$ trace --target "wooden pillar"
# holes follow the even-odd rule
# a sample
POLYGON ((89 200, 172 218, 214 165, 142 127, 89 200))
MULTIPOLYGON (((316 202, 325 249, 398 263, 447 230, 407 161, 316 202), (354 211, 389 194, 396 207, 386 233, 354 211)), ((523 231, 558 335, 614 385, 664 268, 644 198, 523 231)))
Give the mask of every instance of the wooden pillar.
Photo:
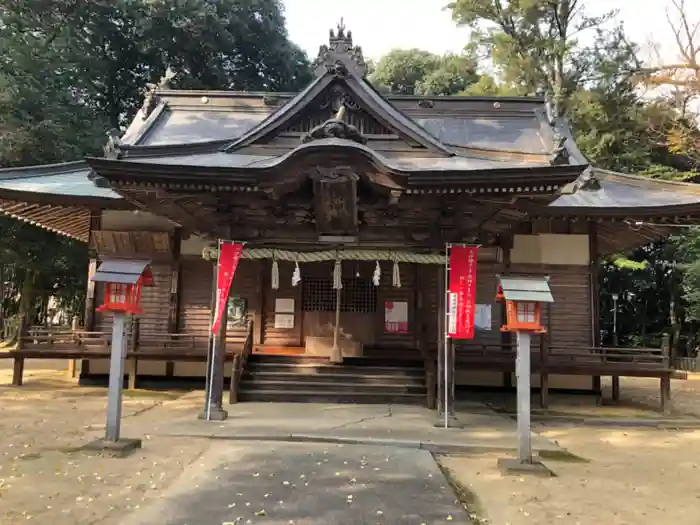
POLYGON ((257 304, 254 305, 253 318, 253 346, 258 346, 264 344, 264 316, 267 285, 266 287, 267 277, 271 273, 267 271, 265 260, 259 260, 257 263, 259 268, 258 277, 256 285, 256 296, 257 304))
POLYGON ((551 342, 550 337, 552 313, 552 307, 550 302, 545 305, 547 317, 547 333, 540 335, 540 404, 541 408, 548 408, 548 398, 549 390, 548 373, 547 368, 551 342))
POLYGON ((426 400, 427 406, 431 411, 437 407, 436 390, 436 363, 432 354, 427 350, 425 338, 426 332, 426 319, 429 313, 425 311, 424 294, 424 276, 423 272, 431 269, 426 265, 415 264, 415 295, 414 299, 415 303, 413 320, 415 332, 415 343, 424 363, 426 384, 426 400))
POLYGON ((669 334, 663 334, 662 339, 662 355, 664 359, 663 364, 664 366, 669 372, 663 376, 660 381, 660 389, 661 405, 662 411, 666 414, 670 414, 672 410, 671 395, 671 372, 670 374, 671 339, 669 334))
MULTIPOLYGON (((84 323, 85 331, 95 331, 95 309, 96 291, 95 284, 92 280, 97 268, 98 262, 97 254, 93 253, 89 261, 88 270, 88 279, 86 295, 86 300, 84 318, 84 323)), ((92 232, 97 231, 101 229, 101 222, 102 210, 92 210, 90 217, 90 243, 92 243, 92 232)), ((81 375, 90 373, 89 366, 90 362, 88 358, 81 361, 81 375)))
MULTIPOLYGON (((181 252, 182 228, 176 228, 172 235, 171 254, 170 289, 169 300, 168 325, 168 333, 173 334, 178 332, 179 311, 180 305, 180 294, 181 252)), ((166 377, 174 377, 174 372, 175 362, 171 360, 166 362, 166 377)))
MULTIPOLYGON (((509 275, 511 271, 511 254, 513 243, 513 235, 502 236, 500 242, 503 260, 503 275, 509 275)), ((508 352, 513 350, 513 336, 511 332, 501 332, 501 348, 503 352, 508 352)), ((509 390, 513 388, 512 371, 505 371, 502 376, 502 382, 503 388, 509 390)), ((503 327, 506 323, 506 309, 504 303, 500 303, 500 322, 503 327)), ((497 290, 493 290, 494 297, 497 290)))
POLYGON ((444 379, 445 355, 444 351, 445 329, 445 286, 444 267, 439 265, 436 268, 438 288, 437 305, 437 373, 436 380, 437 400, 436 407, 439 415, 444 413, 445 403, 445 395, 444 391, 445 385, 444 379))
MULTIPOLYGON (((80 329, 80 318, 77 316, 73 316, 71 324, 71 331, 73 335, 74 341, 78 341, 77 340, 76 332, 80 329)), ((77 359, 70 359, 68 362, 68 374, 71 378, 75 378, 77 374, 77 359)))
POLYGON ((612 376, 612 400, 615 402, 619 401, 620 397, 620 377, 618 376, 612 376))
POLYGON ((18 354, 14 357, 12 386, 22 386, 23 382, 23 375, 25 362, 25 358, 20 354, 23 347, 24 339, 23 339, 28 333, 28 329, 29 323, 27 317, 24 315, 19 315, 18 318, 17 347, 18 354))
MULTIPOLYGON (((131 317, 131 330, 130 339, 128 342, 128 351, 133 353, 137 352, 139 344, 139 335, 140 325, 138 317, 131 317)), ((137 378, 138 360, 134 357, 126 360, 126 371, 128 379, 127 388, 132 390, 136 388, 137 378)))
MULTIPOLYGON (((594 348, 600 348, 601 344, 600 337, 600 305, 599 246, 597 222, 589 221, 588 226, 589 248, 590 301, 591 303, 591 343, 594 348)), ((598 397, 600 403, 602 399, 601 376, 593 376, 593 390, 598 397)), ((618 384, 619 391, 619 378, 617 378, 618 384)))

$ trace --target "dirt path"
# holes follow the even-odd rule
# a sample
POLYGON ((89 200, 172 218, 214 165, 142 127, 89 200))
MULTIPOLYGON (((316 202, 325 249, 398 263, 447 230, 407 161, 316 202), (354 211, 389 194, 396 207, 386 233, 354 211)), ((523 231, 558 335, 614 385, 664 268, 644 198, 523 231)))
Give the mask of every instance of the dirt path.
MULTIPOLYGON (((0 524, 7 525, 36 522, 64 525, 117 524, 126 515, 152 504, 188 467, 202 468, 202 455, 212 450, 210 441, 170 437, 151 438, 148 430, 191 411, 201 400, 200 392, 191 395, 127 392, 124 405, 125 428, 144 438, 144 449, 126 459, 111 459, 84 455, 75 448, 103 434, 106 403, 105 390, 75 386, 63 372, 28 370, 24 388, 8 387, 12 371, 0 369, 0 524)), ((457 479, 477 495, 488 522, 498 525, 539 525, 543 523, 632 525, 640 523, 686 525, 699 525, 700 509, 700 430, 686 431, 639 429, 589 428, 563 425, 538 427, 541 432, 590 462, 548 462, 559 476, 551 479, 502 477, 496 469, 496 456, 441 459, 457 479)), ((642 414, 645 406, 658 406, 658 381, 622 380, 623 403, 634 406, 634 414, 642 414)), ((700 415, 700 381, 674 382, 673 400, 680 413, 700 415)))
MULTIPOLYGON (((471 458, 441 458, 441 463, 477 498, 482 523, 497 525, 537 525, 555 523, 570 525, 634 525, 642 523, 657 525, 699 525, 700 515, 700 430, 685 431, 624 428, 594 428, 552 424, 538 425, 537 430, 588 462, 545 461, 557 474, 557 478, 503 477, 496 467, 498 454, 471 458)), ((634 417, 642 417, 645 410, 651 417, 658 406, 658 380, 627 378, 622 380, 622 406, 619 411, 623 418, 630 413, 629 408, 634 407, 634 417)), ((673 381, 673 396, 675 413, 700 416, 700 380, 696 377, 688 381, 673 381)), ((614 408, 606 407, 604 415, 615 417, 614 408)), ((586 415, 591 407, 585 407, 586 415)))
MULTIPOLYGON (((0 386, 0 523, 7 525, 31 522, 49 523, 59 525, 100 523, 109 525, 116 522, 126 513, 143 505, 161 493, 184 469, 209 448, 209 442, 170 438, 159 438, 157 444, 145 437, 143 450, 126 459, 112 459, 86 455, 75 451, 76 447, 103 434, 106 400, 104 389, 78 388, 62 372, 33 370, 26 373, 26 385, 20 389, 0 386)), ((174 397, 147 393, 126 396, 123 413, 126 419, 165 416, 160 405, 174 397)), ((8 384, 11 376, 9 371, 0 371, 0 385, 8 384)))

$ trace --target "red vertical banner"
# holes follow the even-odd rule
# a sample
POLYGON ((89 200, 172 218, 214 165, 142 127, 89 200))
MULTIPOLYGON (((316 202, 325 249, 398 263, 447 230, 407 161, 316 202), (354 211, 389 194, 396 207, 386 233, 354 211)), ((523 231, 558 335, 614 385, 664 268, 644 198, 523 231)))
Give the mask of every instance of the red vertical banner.
POLYGON ((474 339, 476 300, 476 282, 478 246, 455 246, 450 249, 449 263, 448 302, 448 337, 456 339, 474 339))
POLYGON ((212 334, 218 333, 229 293, 240 258, 242 254, 243 244, 228 242, 223 242, 220 246, 217 267, 217 287, 216 294, 215 313, 211 329, 212 334))

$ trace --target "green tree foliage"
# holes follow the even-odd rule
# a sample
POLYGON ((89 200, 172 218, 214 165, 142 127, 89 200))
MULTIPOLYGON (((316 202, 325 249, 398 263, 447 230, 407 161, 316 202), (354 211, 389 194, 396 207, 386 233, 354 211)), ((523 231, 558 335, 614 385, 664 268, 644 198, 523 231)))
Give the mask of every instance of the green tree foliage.
MULTIPOLYGON (((312 79, 306 55, 288 39, 280 0, 132 0, 5 0, 0 3, 0 168, 68 161, 100 153, 107 129, 124 127, 140 108, 147 85, 158 80, 169 67, 175 74, 174 87, 202 89, 296 91, 312 79)), ((0 218, 0 260, 5 274, 16 281, 9 287, 22 293, 21 313, 30 315, 40 297, 50 293, 69 303, 82 304, 88 254, 85 246, 7 218, 0 218)))
MULTIPOLYGON (((556 116, 566 118, 572 127, 577 145, 592 163, 598 167, 670 180, 694 180, 698 175, 692 147, 700 133, 696 120, 687 117, 687 108, 672 97, 651 98, 638 89, 639 71, 646 71, 660 83, 664 72, 674 71, 672 65, 647 71, 638 56, 638 47, 628 40, 622 27, 615 24, 615 13, 611 11, 594 16, 587 15, 583 0, 456 0, 449 4, 454 20, 472 30, 472 40, 466 44, 470 54, 480 58, 470 62, 471 76, 466 86, 443 91, 471 95, 527 95, 547 93, 553 98, 556 116)), ((612 293, 618 293, 618 335, 624 344, 658 344, 663 330, 672 333, 675 351, 683 352, 683 333, 694 332, 700 317, 700 247, 700 231, 679 234, 664 242, 654 243, 625 254, 616 254, 601 263, 601 322, 605 342, 612 343, 612 293)), ((418 50, 395 50, 380 61, 374 78, 396 92, 418 94, 438 66, 437 56, 418 50)), ((686 46, 685 61, 692 71, 696 70, 686 46)))
POLYGON ((469 86, 479 81, 479 76, 476 71, 478 65, 475 56, 465 53, 460 55, 450 54, 440 56, 424 51, 416 49, 395 49, 380 59, 370 77, 371 82, 380 89, 396 94, 417 95, 453 95, 464 91, 469 86))
POLYGON ((105 117, 113 128, 119 128, 131 119, 140 106, 147 83, 157 81, 169 66, 177 75, 174 86, 198 89, 219 89, 287 91, 301 89, 311 78, 306 55, 288 39, 281 3, 277 0, 187 0, 174 4, 167 0, 98 0, 55 2, 51 0, 7 0, 0 8, 5 33, 12 39, 10 58, 17 50, 17 41, 32 39, 30 48, 38 55, 49 58, 43 73, 62 71, 69 77, 75 94, 105 117))
POLYGON ((582 0, 456 0, 448 4, 455 22, 472 28, 472 44, 482 51, 483 55, 490 58, 499 75, 508 84, 515 85, 532 93, 536 91, 546 91, 552 94, 557 113, 562 115, 566 113, 566 105, 571 93, 590 74, 589 59, 592 49, 581 45, 577 39, 585 33, 597 28, 614 17, 614 10, 598 16, 586 16, 582 0))

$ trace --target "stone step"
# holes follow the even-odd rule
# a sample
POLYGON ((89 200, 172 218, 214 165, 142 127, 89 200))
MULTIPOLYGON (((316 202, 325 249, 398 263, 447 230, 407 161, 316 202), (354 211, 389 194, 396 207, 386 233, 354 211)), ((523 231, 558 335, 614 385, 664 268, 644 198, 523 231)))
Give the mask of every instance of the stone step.
POLYGON ((311 390, 303 391, 286 392, 277 390, 247 390, 242 388, 239 392, 239 400, 245 402, 282 402, 358 404, 393 404, 424 405, 426 399, 425 394, 392 394, 380 395, 370 392, 339 393, 335 392, 323 392, 311 390))
POLYGON ((410 385, 421 386, 425 385, 425 378, 423 374, 407 375, 400 374, 376 375, 356 374, 346 373, 340 374, 326 373, 322 370, 315 373, 300 373, 296 370, 279 372, 266 370, 266 367, 260 367, 253 369, 246 368, 242 377, 242 381, 253 379, 261 379, 273 381, 291 381, 305 383, 328 382, 343 382, 352 383, 360 385, 410 385))
POLYGON ((270 373, 274 372, 285 373, 312 374, 353 375, 374 376, 378 375, 404 377, 424 377, 424 370, 419 368, 399 367, 361 367, 348 365, 318 364, 311 363, 307 364, 282 363, 270 362, 247 362, 244 370, 254 372, 266 372, 270 373))
POLYGON ((275 381, 264 378, 256 378, 252 379, 244 379, 240 385, 240 389, 248 391, 259 391, 300 392, 308 391, 338 394, 351 394, 359 392, 364 394, 375 393, 379 395, 410 394, 426 396, 426 389, 425 385, 367 384, 359 384, 355 382, 341 382, 337 381, 325 382, 299 382, 292 380, 275 381))

